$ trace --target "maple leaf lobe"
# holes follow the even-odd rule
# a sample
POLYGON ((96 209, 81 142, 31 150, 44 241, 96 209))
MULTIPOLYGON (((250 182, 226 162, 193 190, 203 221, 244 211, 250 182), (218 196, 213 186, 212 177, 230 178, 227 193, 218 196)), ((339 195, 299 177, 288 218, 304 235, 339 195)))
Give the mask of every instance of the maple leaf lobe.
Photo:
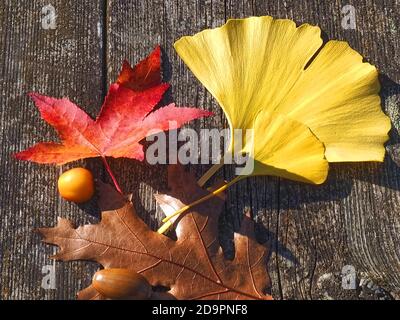
POLYGON ((137 91, 142 91, 157 85, 161 83, 161 49, 158 45, 150 54, 150 55, 141 61, 133 68, 130 65, 128 61, 124 60, 121 72, 116 82, 131 89, 137 91))

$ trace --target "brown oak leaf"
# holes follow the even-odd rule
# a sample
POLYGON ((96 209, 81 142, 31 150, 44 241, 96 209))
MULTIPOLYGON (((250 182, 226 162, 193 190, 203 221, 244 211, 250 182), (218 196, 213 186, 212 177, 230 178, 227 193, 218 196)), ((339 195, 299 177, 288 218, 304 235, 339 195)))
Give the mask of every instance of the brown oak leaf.
MULTIPOLYGON (((76 260, 90 260, 98 262, 105 268, 129 268, 145 276, 153 287, 162 286, 170 288, 169 293, 178 299, 273 299, 270 295, 264 294, 264 290, 270 286, 270 280, 266 267, 267 247, 258 243, 254 235, 254 224, 250 217, 244 216, 239 232, 235 233, 234 240, 236 252, 233 260, 228 260, 224 256, 218 240, 218 218, 224 203, 223 197, 215 197, 209 201, 195 207, 178 222, 176 230, 177 241, 152 231, 135 212, 134 206, 109 185, 101 184, 99 188, 99 205, 102 210, 101 223, 81 226, 75 229, 69 220, 59 218, 57 227, 51 228, 43 228, 39 230, 44 237, 45 242, 59 246, 61 250, 53 257, 62 261, 76 260)), ((199 187, 193 175, 185 171, 182 166, 176 165, 168 168, 168 184, 170 189, 168 193, 156 195, 156 199, 163 211, 168 215, 185 203, 189 203, 210 192, 199 187)), ((91 285, 78 294, 78 299, 104 299, 91 285)))

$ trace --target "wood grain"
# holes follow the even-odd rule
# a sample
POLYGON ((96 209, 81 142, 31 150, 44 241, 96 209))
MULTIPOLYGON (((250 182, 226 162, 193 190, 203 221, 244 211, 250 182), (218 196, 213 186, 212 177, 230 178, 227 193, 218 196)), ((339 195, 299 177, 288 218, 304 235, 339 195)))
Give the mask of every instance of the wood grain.
MULTIPOLYGON (((18 162, 11 158, 11 153, 24 149, 34 143, 57 138, 55 132, 41 120, 37 110, 25 94, 31 91, 36 91, 48 95, 58 97, 67 96, 94 116, 99 110, 103 94, 101 34, 98 34, 98 23, 102 23, 103 17, 102 7, 94 2, 51 1, 57 15, 57 29, 43 29, 41 21, 43 15, 41 11, 48 1, 27 1, 2 1, 0 5, 1 19, 1 83, 0 87, 1 127, 1 214, 0 242, 1 267, 0 290, 2 299, 74 299, 76 290, 88 283, 95 269, 96 264, 77 262, 55 264, 56 272, 56 289, 44 290, 41 286, 42 278, 48 273, 42 274, 42 267, 53 263, 49 258, 56 248, 46 246, 40 242, 40 237, 33 232, 36 227, 53 225, 57 216, 69 217, 78 223, 87 223, 95 220, 86 212, 95 213, 90 207, 80 208, 59 198, 56 188, 58 174, 69 167, 42 166, 23 162, 18 162)), ((86 164, 98 176, 102 176, 103 170, 99 162, 93 161, 86 164)))
MULTIPOLYGON (((268 241, 272 251, 268 266, 272 280, 271 292, 276 299, 355 299, 385 297, 400 297, 400 140, 398 134, 400 127, 399 18, 400 0, 320 1, 203 0, 167 1, 104 0, 97 2, 51 1, 58 13, 57 30, 43 30, 40 23, 41 9, 48 1, 21 1, 17 7, 8 0, 0 4, 1 68, 0 98, 1 118, 1 204, 0 211, 1 266, 0 290, 2 299, 73 299, 76 292, 88 283, 97 266, 80 262, 56 264, 57 290, 41 290, 42 266, 51 263, 46 257, 54 249, 40 243, 39 237, 30 233, 34 227, 54 225, 57 215, 68 217, 79 223, 95 222, 96 207, 92 204, 80 209, 59 199, 54 186, 60 169, 16 162, 9 157, 10 153, 22 149, 35 142, 56 137, 50 128, 43 125, 33 105, 24 94, 29 91, 36 91, 55 96, 67 96, 94 116, 98 112, 107 85, 116 79, 123 58, 135 63, 145 56, 158 44, 162 45, 164 79, 173 84, 163 103, 173 101, 182 106, 195 106, 214 111, 216 116, 189 124, 193 129, 227 127, 226 119, 217 103, 185 66, 174 51, 172 44, 181 36, 195 33, 203 29, 221 25, 229 18, 265 15, 292 19, 299 24, 307 22, 321 26, 325 38, 345 40, 380 70, 382 86, 382 105, 394 124, 390 141, 387 145, 388 154, 384 163, 342 164, 332 165, 328 182, 318 188, 271 177, 254 178, 240 182, 229 191, 229 199, 220 221, 221 241, 229 257, 234 254, 231 239, 233 230, 238 228, 244 211, 251 209, 253 216, 260 224, 258 231, 260 240, 268 241), (341 272, 345 265, 355 266, 358 283, 363 282, 356 290, 343 290, 341 272), (341 27, 342 7, 352 3, 356 10, 356 30, 346 30, 341 27), (365 296, 365 279, 371 279, 379 288, 370 285, 373 294, 365 296)), ((166 187, 166 166, 148 166, 136 161, 114 160, 111 164, 125 191, 133 193, 139 213, 152 228, 159 226, 160 214, 152 195, 166 187)), ((87 163, 97 176, 107 179, 99 162, 95 160, 87 163)), ((193 164, 191 168, 200 177, 207 166, 193 164)), ((224 168, 217 177, 232 178, 232 168, 224 168)))
MULTIPOLYGON (((275 257, 281 285, 280 297, 286 299, 295 298, 304 299, 319 298, 358 298, 361 290, 342 290, 340 275, 344 265, 353 265, 358 273, 359 281, 363 272, 387 289, 398 293, 400 283, 398 278, 399 258, 400 195, 398 186, 399 176, 399 168, 394 163, 398 157, 389 146, 387 159, 383 165, 370 163, 331 165, 331 171, 327 183, 320 187, 307 186, 282 180, 279 184, 279 206, 276 213, 277 225, 277 241, 297 258, 295 262, 289 260, 279 252, 275 257)), ((394 122, 391 143, 395 142, 399 125, 398 118, 399 108, 395 101, 399 99, 399 87, 389 77, 399 77, 395 73, 398 68, 388 54, 394 55, 400 45, 395 39, 397 30, 390 27, 390 21, 396 18, 392 10, 399 7, 399 3, 389 2, 359 1, 355 2, 357 30, 344 30, 341 26, 341 17, 340 10, 345 3, 340 1, 313 2, 289 1, 283 6, 265 2, 256 3, 256 15, 269 14, 279 17, 289 17, 300 23, 308 22, 319 25, 328 39, 346 40, 369 61, 376 65, 381 72, 383 81, 382 98, 384 107, 394 122)))

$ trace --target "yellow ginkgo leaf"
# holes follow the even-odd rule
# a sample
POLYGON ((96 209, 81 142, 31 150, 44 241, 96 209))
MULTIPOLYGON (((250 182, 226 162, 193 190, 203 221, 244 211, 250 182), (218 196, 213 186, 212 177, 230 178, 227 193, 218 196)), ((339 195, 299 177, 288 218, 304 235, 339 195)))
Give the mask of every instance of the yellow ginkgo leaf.
MULTIPOLYGON (((262 111, 257 115, 254 126, 254 149, 245 150, 254 160, 254 169, 252 175, 270 175, 283 177, 289 179, 298 181, 318 184, 323 183, 326 179, 328 171, 328 163, 324 156, 325 147, 308 128, 308 127, 297 121, 276 113, 270 114, 266 111, 262 111)), ((246 145, 249 149, 250 144, 246 145)))
POLYGON ((362 57, 345 42, 330 41, 318 52, 322 44, 319 27, 306 24, 296 28, 294 21, 276 19, 267 16, 230 20, 220 28, 205 30, 193 36, 182 37, 175 44, 175 49, 194 74, 215 97, 223 109, 228 119, 231 129, 244 129, 252 127, 255 117, 261 110, 283 114, 308 126, 326 148, 325 155, 328 161, 383 161, 385 151, 383 144, 388 138, 387 133, 390 128, 390 121, 381 110, 379 93, 379 84, 375 67, 362 61, 362 57))
MULTIPOLYGON (((380 104, 378 74, 375 67, 362 61, 362 57, 345 42, 329 41, 324 47, 318 27, 307 24, 297 27, 293 21, 266 16, 230 20, 222 27, 203 31, 193 36, 182 37, 174 44, 176 51, 195 75, 217 100, 227 117, 231 131, 231 144, 227 152, 235 154, 234 129, 254 129, 254 140, 245 140, 243 149, 254 161, 254 171, 248 175, 273 175, 299 181, 318 184, 325 180, 328 172, 328 162, 353 161, 383 161, 385 152, 383 144, 388 138, 387 134, 390 129, 390 119, 382 112, 380 104)), ((224 190, 245 176, 238 176, 228 183, 204 197, 182 208, 164 220, 165 224, 158 232, 163 232, 172 226, 170 219, 224 190)), ((198 181, 201 186, 222 166, 222 162, 214 166, 198 181)))

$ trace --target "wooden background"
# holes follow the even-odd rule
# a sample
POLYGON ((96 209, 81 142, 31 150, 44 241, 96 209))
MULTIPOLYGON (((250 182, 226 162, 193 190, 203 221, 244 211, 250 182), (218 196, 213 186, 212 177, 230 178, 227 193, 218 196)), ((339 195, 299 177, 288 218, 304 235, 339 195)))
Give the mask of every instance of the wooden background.
MULTIPOLYGON (((215 111, 216 117, 191 123, 194 128, 226 126, 226 120, 216 102, 187 69, 171 46, 178 37, 223 24, 228 18, 266 15, 319 25, 327 38, 345 40, 380 70, 382 85, 382 106, 394 123, 384 164, 369 163, 332 165, 328 181, 322 186, 308 186, 270 177, 253 178, 242 182, 232 188, 221 222, 221 237, 229 255, 232 251, 230 239, 233 229, 238 227, 244 209, 251 208, 255 219, 261 223, 258 235, 272 247, 268 266, 272 280, 271 292, 276 299, 380 299, 400 298, 400 156, 398 131, 400 126, 399 18, 400 4, 398 0, 289 1, 243 0, 142 1, 106 0, 99 1, 33 0, 2 0, 0 4, 0 113, 1 120, 0 197, 0 287, 1 299, 74 299, 76 291, 88 285, 97 265, 89 262, 56 263, 56 288, 44 290, 41 286, 44 266, 54 264, 48 257, 56 249, 40 242, 40 237, 31 231, 37 227, 54 225, 58 216, 68 217, 79 224, 97 221, 98 213, 94 203, 78 207, 59 198, 56 189, 56 181, 59 173, 77 163, 60 168, 14 161, 9 155, 37 142, 56 138, 54 131, 40 120, 38 112, 26 95, 30 90, 57 97, 67 96, 94 117, 98 113, 108 85, 116 79, 123 58, 135 63, 147 55, 158 43, 162 46, 164 57, 164 78, 172 83, 172 89, 165 101, 174 99, 178 105, 193 105, 215 111), (342 267, 352 264, 357 272, 357 290, 343 290, 341 282, 342 267), (342 7, 350 3, 356 8, 356 30, 346 30, 341 27, 342 7), (49 3, 57 9, 56 30, 42 29, 42 7, 49 3)), ((139 212, 154 229, 158 226, 159 214, 152 194, 166 187, 166 166, 153 166, 125 160, 110 161, 125 191, 133 192, 139 212)), ((107 178, 100 160, 84 162, 98 177, 107 178)), ((192 166, 199 176, 206 170, 206 166, 192 166)), ((224 173, 228 179, 233 173, 227 168, 224 173)))

